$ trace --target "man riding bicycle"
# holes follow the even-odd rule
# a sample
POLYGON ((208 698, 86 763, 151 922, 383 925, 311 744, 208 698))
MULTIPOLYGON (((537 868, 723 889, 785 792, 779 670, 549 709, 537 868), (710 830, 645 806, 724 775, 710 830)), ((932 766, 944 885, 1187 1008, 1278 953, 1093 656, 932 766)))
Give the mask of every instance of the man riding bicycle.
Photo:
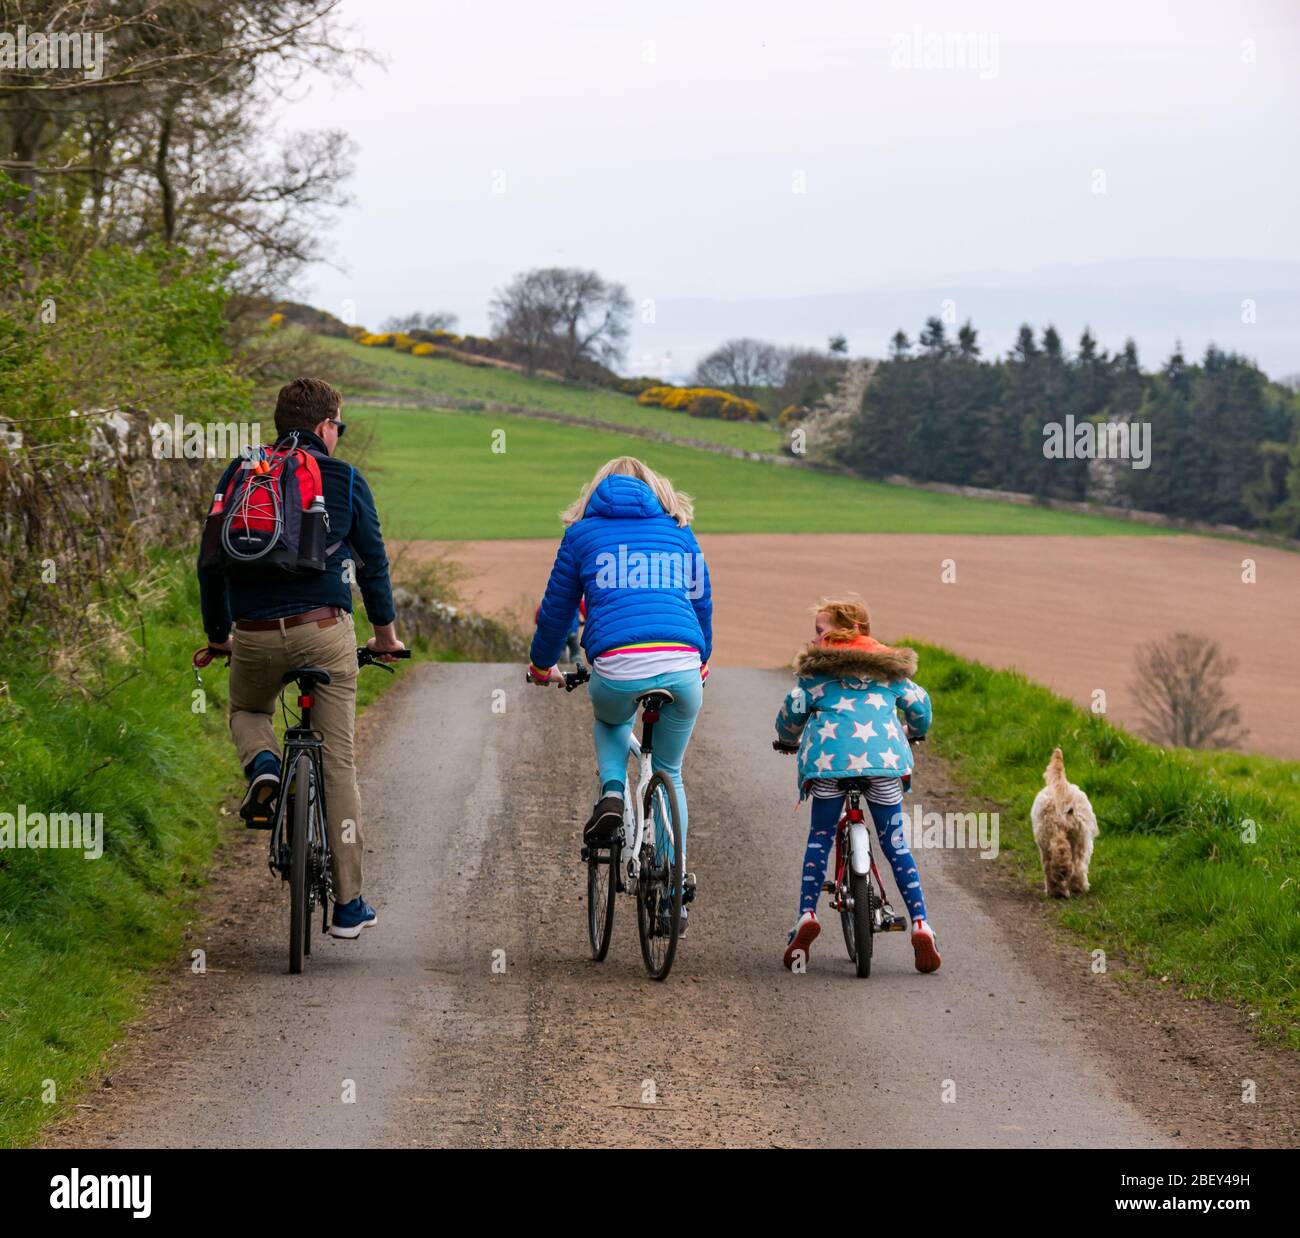
MULTIPOLYGON (((230 730, 249 784, 239 812, 250 828, 271 828, 280 789, 281 767, 272 716, 287 670, 312 664, 328 670, 331 681, 314 689, 313 724, 324 736, 326 803, 335 903, 329 932, 335 937, 354 938, 377 920, 374 909, 362 898, 362 832, 354 753, 357 660, 351 585, 357 583, 375 633, 367 645, 378 655, 405 648, 395 635, 395 613, 385 547, 372 494, 362 473, 333 455, 344 432, 340 393, 321 378, 298 378, 280 389, 275 412, 276 450, 299 447, 316 462, 327 521, 322 571, 288 571, 270 564, 231 571, 200 552, 199 579, 203 624, 211 650, 230 653, 230 730)), ((237 459, 224 471, 216 495, 226 496, 247 461, 237 459)))

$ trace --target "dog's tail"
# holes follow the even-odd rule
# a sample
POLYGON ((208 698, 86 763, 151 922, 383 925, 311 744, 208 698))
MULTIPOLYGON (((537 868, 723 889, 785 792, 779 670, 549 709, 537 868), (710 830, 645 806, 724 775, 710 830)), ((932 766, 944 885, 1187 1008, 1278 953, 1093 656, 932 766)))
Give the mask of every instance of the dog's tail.
POLYGON ((1071 806, 1070 785, 1064 768, 1062 749, 1055 748, 1044 772, 1044 782, 1050 790, 1058 810, 1064 815, 1071 806))

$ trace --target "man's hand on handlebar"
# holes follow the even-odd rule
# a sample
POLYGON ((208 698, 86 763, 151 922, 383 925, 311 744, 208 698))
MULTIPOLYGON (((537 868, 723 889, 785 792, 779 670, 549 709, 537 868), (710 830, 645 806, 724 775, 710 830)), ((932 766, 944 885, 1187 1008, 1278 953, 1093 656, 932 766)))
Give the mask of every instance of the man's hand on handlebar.
POLYGON ((374 634, 367 642, 367 646, 375 657, 382 661, 390 661, 399 656, 405 648, 404 644, 396 637, 394 625, 390 624, 376 625, 374 629, 374 634))
POLYGON ((392 667, 386 664, 399 659, 408 659, 412 656, 410 650, 402 646, 395 650, 376 651, 372 647, 372 642, 368 642, 366 646, 357 647, 357 659, 359 668, 370 665, 386 670, 390 674, 394 673, 392 667))

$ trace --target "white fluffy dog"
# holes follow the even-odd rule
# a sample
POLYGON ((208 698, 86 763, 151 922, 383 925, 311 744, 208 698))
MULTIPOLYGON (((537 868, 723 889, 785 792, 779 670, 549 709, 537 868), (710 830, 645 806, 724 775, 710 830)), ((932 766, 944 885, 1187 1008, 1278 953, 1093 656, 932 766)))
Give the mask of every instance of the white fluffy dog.
POLYGON ((1066 778, 1061 749, 1056 747, 1044 772, 1045 787, 1039 791, 1033 803, 1031 817, 1034 836, 1039 849, 1044 875, 1044 889, 1049 896, 1063 898, 1089 891, 1088 869, 1094 841, 1099 831, 1092 807, 1085 793, 1066 778))

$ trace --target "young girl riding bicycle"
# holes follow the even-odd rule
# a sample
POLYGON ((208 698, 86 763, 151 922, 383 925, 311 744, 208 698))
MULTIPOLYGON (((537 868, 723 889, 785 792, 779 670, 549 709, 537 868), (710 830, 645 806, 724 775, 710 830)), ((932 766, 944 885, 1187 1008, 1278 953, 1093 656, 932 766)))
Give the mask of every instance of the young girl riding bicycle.
POLYGON ((914 649, 888 647, 870 636, 870 614, 862 600, 824 598, 815 608, 815 638, 795 659, 797 684, 786 697, 775 723, 779 742, 798 747, 798 776, 801 799, 812 796, 812 817, 804 861, 799 916, 790 934, 783 962, 790 969, 800 951, 804 960, 820 931, 816 910, 845 797, 838 783, 845 779, 867 780, 868 789, 864 797, 912 922, 911 935, 917 971, 933 972, 941 965, 934 934, 927 920, 919 873, 906 842, 901 800, 914 764, 908 738, 919 738, 928 731, 932 714, 929 696, 912 679, 918 661, 914 649), (906 726, 899 725, 899 710, 906 726))

